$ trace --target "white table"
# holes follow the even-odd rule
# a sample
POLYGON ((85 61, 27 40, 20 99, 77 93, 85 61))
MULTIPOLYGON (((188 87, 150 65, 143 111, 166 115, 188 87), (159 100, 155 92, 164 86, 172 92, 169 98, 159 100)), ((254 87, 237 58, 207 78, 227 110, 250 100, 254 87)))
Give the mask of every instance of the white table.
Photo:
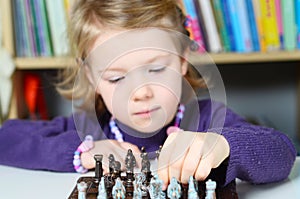
MULTIPOLYGON (((0 198, 7 199, 63 199, 68 197, 76 184, 77 179, 83 175, 72 173, 60 173, 28 170, 4 166, 0 166, 0 198)), ((284 198, 293 199, 300 199, 300 157, 297 157, 296 163, 293 168, 288 180, 283 182, 264 185, 253 185, 244 182, 238 181, 237 185, 237 189, 240 199, 286 199, 284 198)), ((90 176, 95 175, 92 173, 87 173, 86 176, 90 176)))

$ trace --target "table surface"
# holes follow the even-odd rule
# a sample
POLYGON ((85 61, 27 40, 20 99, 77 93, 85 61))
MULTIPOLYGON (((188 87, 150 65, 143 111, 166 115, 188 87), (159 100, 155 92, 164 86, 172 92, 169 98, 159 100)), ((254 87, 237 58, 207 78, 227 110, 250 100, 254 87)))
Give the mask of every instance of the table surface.
MULTIPOLYGON (((75 173, 61 173, 42 171, 38 171, 22 169, 4 166, 0 166, 0 198, 9 199, 41 199, 39 198, 48 199, 58 199, 67 198, 70 194, 74 187, 78 178, 82 176, 94 176, 93 172, 88 173, 83 175, 75 173)), ((282 198, 296 199, 300 199, 300 157, 297 157, 296 162, 288 179, 284 182, 261 185, 253 185, 237 180, 237 189, 240 199, 265 199, 269 198, 276 199, 284 199, 282 198)))

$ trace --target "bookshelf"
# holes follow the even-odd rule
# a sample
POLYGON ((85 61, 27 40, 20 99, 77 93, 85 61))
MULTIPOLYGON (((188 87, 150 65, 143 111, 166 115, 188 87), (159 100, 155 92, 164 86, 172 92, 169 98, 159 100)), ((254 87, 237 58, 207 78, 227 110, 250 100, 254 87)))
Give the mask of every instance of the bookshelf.
MULTIPOLYGON (((31 58, 17 57, 15 51, 14 46, 12 8, 11 4, 11 0, 0 0, 0 8, 3 36, 3 40, 2 44, 5 49, 10 52, 13 57, 14 62, 16 66, 16 70, 15 74, 21 73, 26 70, 43 70, 62 69, 74 63, 74 59, 70 57, 37 57, 31 58)), ((208 54, 216 64, 228 65, 232 64, 253 63, 261 63, 265 62, 269 63, 278 62, 286 62, 295 61, 300 63, 300 51, 276 51, 272 52, 238 53, 226 53, 208 54)), ((16 95, 12 96, 10 111, 8 118, 18 118, 17 101, 16 95)), ((300 102, 300 77, 298 83, 298 88, 297 92, 299 97, 298 102, 300 102)), ((18 75, 14 75, 13 80, 14 84, 18 84, 18 75)), ((193 56, 192 55, 191 59, 193 63, 197 63, 197 57, 193 56)), ((298 130, 298 136, 300 139, 300 130, 298 130)), ((298 111, 300 114, 300 106, 298 105, 299 109, 298 111)), ((18 85, 14 85, 15 88, 18 85)))

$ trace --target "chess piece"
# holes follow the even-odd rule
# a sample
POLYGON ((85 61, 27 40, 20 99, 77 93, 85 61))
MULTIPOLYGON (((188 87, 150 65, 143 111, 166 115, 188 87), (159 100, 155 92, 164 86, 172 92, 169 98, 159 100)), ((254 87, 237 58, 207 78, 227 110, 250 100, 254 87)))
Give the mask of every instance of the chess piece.
POLYGON ((188 199, 199 199, 198 193, 198 189, 197 187, 194 179, 193 176, 190 176, 188 186, 188 199))
POLYGON ((149 190, 149 194, 151 199, 165 199, 165 194, 162 190, 163 182, 161 179, 160 180, 157 174, 156 174, 151 178, 150 183, 149 190))
POLYGON ((98 183, 103 175, 103 170, 102 163, 103 155, 100 155, 96 154, 95 156, 94 154, 94 158, 96 162, 95 165, 95 181, 98 183))
POLYGON ((133 183, 134 191, 133 190, 133 195, 132 199, 142 199, 143 194, 141 188, 141 184, 139 184, 139 182, 135 179, 133 183))
POLYGON ((98 192, 97 199, 107 199, 107 194, 105 186, 104 178, 102 175, 100 182, 99 181, 98 192))
POLYGON ((134 155, 133 154, 131 149, 129 149, 125 159, 125 163, 126 171, 132 173, 133 173, 134 169, 134 168, 136 165, 136 160, 134 155))
POLYGON ((211 180, 210 178, 206 183, 206 195, 205 199, 216 199, 215 191, 216 187, 216 182, 211 180))
POLYGON ((141 168, 141 172, 145 174, 146 178, 145 181, 145 185, 148 186, 150 182, 152 176, 151 175, 150 165, 151 166, 148 156, 148 153, 146 152, 142 152, 144 153, 141 153, 142 162, 141 163, 142 167, 141 168))
POLYGON ((113 155, 114 154, 110 154, 108 158, 109 160, 109 172, 111 176, 113 173, 113 167, 115 159, 113 155))
POLYGON ((88 187, 86 182, 82 181, 79 183, 77 183, 78 197, 78 199, 86 199, 86 193, 87 187, 88 187))
POLYGON ((125 189, 124 185, 122 183, 121 179, 118 177, 115 182, 115 185, 113 186, 112 193, 113 199, 125 199, 126 190, 125 189))
POLYGON ((111 176, 115 179, 119 177, 121 177, 121 163, 118 161, 116 161, 112 153, 111 155, 110 153, 109 158, 109 172, 111 176))
POLYGON ((167 192, 167 196, 171 199, 179 199, 181 196, 181 187, 179 183, 178 182, 174 176, 171 180, 170 184, 168 185, 167 192))
POLYGON ((156 153, 156 159, 158 160, 160 153, 162 149, 162 145, 160 145, 158 150, 154 152, 156 153))

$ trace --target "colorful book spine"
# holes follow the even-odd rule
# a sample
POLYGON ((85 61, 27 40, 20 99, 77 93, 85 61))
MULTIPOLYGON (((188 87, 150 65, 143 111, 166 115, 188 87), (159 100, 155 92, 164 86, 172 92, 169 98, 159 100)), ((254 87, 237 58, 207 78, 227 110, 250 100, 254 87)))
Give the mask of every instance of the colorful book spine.
POLYGON ((280 43, 280 49, 284 49, 284 42, 283 33, 284 35, 282 20, 282 13, 281 4, 281 0, 275 0, 275 6, 276 14, 277 24, 279 37, 280 43))
POLYGON ((21 27, 20 32, 16 33, 22 35, 22 46, 20 46, 21 50, 22 51, 24 52, 24 56, 27 57, 32 57, 33 55, 33 49, 30 41, 29 28, 28 29, 29 25, 27 18, 25 2, 24 0, 16 0, 16 6, 20 7, 19 8, 21 21, 21 27))
POLYGON ((232 26, 234 38, 235 38, 235 42, 236 48, 235 46, 236 52, 245 52, 245 44, 243 41, 243 39, 240 25, 239 18, 237 10, 239 9, 237 6, 237 1, 239 0, 226 0, 229 11, 229 14, 232 26))
POLYGON ((252 42, 252 38, 250 30, 249 19, 248 13, 245 1, 243 0, 236 0, 237 10, 238 15, 239 17, 239 21, 241 29, 242 36, 242 40, 244 44, 244 52, 252 52, 253 50, 252 42))
POLYGON ((247 10, 248 14, 248 18, 250 31, 251 32, 252 40, 253 51, 260 51, 259 37, 258 34, 256 22, 254 11, 253 7, 252 0, 245 0, 247 10))
POLYGON ((194 2, 191 0, 183 0, 183 4, 185 9, 188 20, 188 24, 187 24, 190 29, 191 34, 192 32, 191 39, 192 39, 197 43, 199 47, 198 50, 200 53, 204 53, 206 51, 206 47, 204 41, 201 29, 199 25, 198 17, 197 14, 194 2))
POLYGON ((264 34, 266 43, 266 47, 268 51, 279 50, 280 48, 279 34, 278 31, 276 15, 275 4, 275 0, 260 0, 261 9, 263 26, 264 30, 264 34))
POLYGON ((228 3, 226 2, 229 0, 221 0, 222 8, 224 15, 225 26, 227 31, 230 44, 230 51, 235 52, 236 50, 236 43, 233 32, 232 23, 230 19, 230 15, 228 3))
POLYGON ((226 30, 225 17, 222 7, 222 3, 221 0, 212 0, 212 4, 216 21, 217 27, 218 27, 218 31, 220 34, 221 39, 222 43, 223 49, 225 52, 229 52, 231 48, 230 43, 230 42, 227 29, 226 30))
POLYGON ((220 52, 222 51, 222 47, 217 27, 213 13, 213 12, 210 0, 198 0, 198 4, 200 8, 202 15, 204 18, 204 22, 205 28, 207 32, 206 34, 208 35, 207 40, 209 52, 216 53, 220 52))
POLYGON ((296 11, 295 12, 296 28, 297 28, 296 32, 297 36, 296 34, 297 49, 300 49, 300 0, 295 0, 295 7, 296 11))
POLYGON ((284 49, 289 51, 291 50, 295 50, 296 48, 296 33, 296 26, 295 15, 294 0, 282 0, 281 3, 281 10, 283 19, 284 43, 285 44, 284 49))
POLYGON ((31 7, 30 0, 24 0, 25 2, 26 17, 27 21, 29 37, 30 47, 32 53, 34 57, 38 56, 37 42, 35 33, 34 22, 32 15, 33 12, 31 7))
POLYGON ((66 27, 67 29, 66 15, 64 7, 64 2, 60 0, 45 0, 46 3, 47 13, 48 18, 50 27, 51 38, 53 49, 54 55, 57 56, 64 56, 68 54, 69 52, 69 43, 67 37, 67 32, 66 27))
POLYGON ((16 42, 15 43, 16 55, 20 57, 21 57, 25 56, 24 39, 25 34, 20 34, 21 31, 22 33, 22 18, 20 9, 21 7, 16 3, 18 3, 17 0, 13 0, 12 3, 13 12, 14 28, 14 37, 16 42))
POLYGON ((260 0, 252 0, 252 3, 254 11, 255 19, 257 27, 258 37, 259 37, 260 51, 262 52, 266 52, 266 45, 264 32, 263 25, 262 15, 261 11, 260 0))

